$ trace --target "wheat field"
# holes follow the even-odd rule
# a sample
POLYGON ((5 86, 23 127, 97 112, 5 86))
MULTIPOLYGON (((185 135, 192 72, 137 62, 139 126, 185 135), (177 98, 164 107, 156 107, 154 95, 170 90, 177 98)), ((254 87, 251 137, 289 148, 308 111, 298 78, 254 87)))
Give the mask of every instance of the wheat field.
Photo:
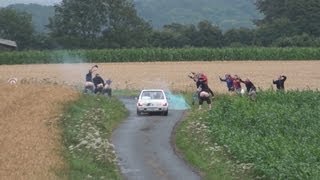
POLYGON ((32 84, 20 84, 16 86, 1 84, 0 89, 0 101, 1 99, 0 109, 0 179, 57 179, 55 171, 65 168, 61 154, 61 136, 57 124, 61 114, 64 103, 74 100, 78 97, 79 93, 68 87, 50 85, 32 84))
MULTIPOLYGON (((113 80, 113 89, 132 89, 153 88, 163 88, 169 90, 193 91, 195 87, 194 82, 186 76, 192 71, 205 73, 208 76, 211 89, 215 92, 221 93, 226 92, 226 84, 219 81, 219 76, 223 77, 227 72, 233 75, 238 74, 242 79, 247 78, 251 79, 255 86, 264 89, 268 89, 273 86, 272 80, 277 78, 281 74, 287 75, 288 78, 285 84, 286 89, 320 89, 319 81, 320 77, 320 61, 232 61, 218 61, 214 62, 160 62, 138 63, 110 63, 98 64, 99 68, 97 72, 105 79, 109 78, 113 80)), ((41 64, 37 65, 24 65, 0 66, 0 82, 6 82, 9 77, 17 77, 20 81, 24 79, 39 81, 48 81, 83 86, 85 75, 93 64, 41 64)))
MULTIPOLYGON (((86 74, 93 64, 37 64, 33 65, 0 65, 0 146, 0 177, 4 179, 56 179, 54 171, 65 167, 60 153, 61 145, 60 133, 57 127, 57 123, 62 111, 63 104, 74 100, 79 96, 78 92, 66 85, 72 85, 83 86, 86 74), (16 76, 18 83, 12 86, 7 83, 8 79, 16 76)), ((320 89, 320 61, 246 61, 224 62, 161 62, 139 63, 112 63, 98 64, 98 73, 105 79, 109 78, 113 80, 113 89, 120 89, 162 88, 175 91, 195 91, 195 83, 186 76, 192 71, 205 73, 209 79, 209 85, 214 92, 222 93, 226 91, 226 85, 218 80, 219 76, 223 77, 224 73, 236 74, 243 78, 250 78, 256 86, 265 89, 272 87, 272 80, 277 78, 281 74, 287 74, 286 89, 320 89)))

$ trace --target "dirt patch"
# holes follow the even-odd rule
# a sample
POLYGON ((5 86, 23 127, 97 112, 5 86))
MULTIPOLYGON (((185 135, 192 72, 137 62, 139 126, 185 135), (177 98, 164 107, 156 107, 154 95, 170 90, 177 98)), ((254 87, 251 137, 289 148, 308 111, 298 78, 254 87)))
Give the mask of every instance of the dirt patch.
POLYGON ((61 153, 61 144, 60 133, 57 127, 57 123, 62 110, 62 104, 68 101, 74 100, 79 94, 71 89, 66 87, 47 85, 25 85, 11 86, 4 84, 0 84, 0 98, 1 102, 0 107, 0 179, 59 179, 55 174, 61 167, 65 169, 61 153))
MULTIPOLYGON (((111 78, 113 81, 112 88, 117 89, 166 88, 172 90, 177 90, 192 91, 196 88, 194 82, 186 76, 191 71, 198 71, 206 73, 208 75, 210 87, 216 92, 226 92, 226 84, 219 81, 219 76, 223 77, 225 73, 236 74, 243 78, 249 77, 256 86, 263 89, 267 89, 273 86, 272 80, 277 78, 281 74, 286 74, 288 78, 285 84, 286 89, 303 89, 307 88, 314 89, 320 89, 320 84, 316 82, 320 79, 320 73, 318 69, 320 66, 320 61, 218 61, 214 62, 161 62, 139 63, 108 63, 98 64, 99 68, 98 72, 104 79, 111 78)), ((93 64, 55 64, 49 65, 26 65, 0 66, 0 82, 4 81, 13 76, 17 77, 18 79, 29 78, 42 79, 47 78, 52 81, 63 82, 70 84, 76 84, 83 85, 86 73, 93 64)))

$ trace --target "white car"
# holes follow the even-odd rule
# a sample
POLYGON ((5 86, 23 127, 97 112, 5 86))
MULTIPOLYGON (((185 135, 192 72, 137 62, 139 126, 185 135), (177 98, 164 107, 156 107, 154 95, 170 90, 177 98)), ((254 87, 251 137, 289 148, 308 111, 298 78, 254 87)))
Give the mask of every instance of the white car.
POLYGON ((139 96, 137 104, 137 115, 141 115, 143 113, 159 112, 166 116, 168 115, 169 106, 167 98, 165 92, 161 89, 146 89, 142 90, 139 96))

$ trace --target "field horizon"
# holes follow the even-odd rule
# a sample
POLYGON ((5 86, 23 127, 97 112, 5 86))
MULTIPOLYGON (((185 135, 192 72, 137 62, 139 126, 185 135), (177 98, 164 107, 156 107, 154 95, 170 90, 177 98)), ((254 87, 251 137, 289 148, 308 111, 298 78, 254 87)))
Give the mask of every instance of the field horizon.
MULTIPOLYGON (((98 71, 94 73, 99 73, 105 80, 110 78, 113 82, 112 85, 113 89, 128 89, 137 90, 147 88, 161 88, 173 91, 195 91, 195 84, 187 75, 191 72, 204 72, 208 77, 209 81, 209 85, 214 92, 221 93, 226 92, 226 84, 218 79, 220 75, 223 78, 226 73, 233 75, 237 74, 243 79, 248 78, 254 83, 256 87, 265 90, 275 86, 271 82, 280 75, 286 75, 288 78, 285 84, 286 89, 297 89, 301 90, 305 89, 309 89, 313 90, 320 89, 320 84, 316 82, 320 79, 320 74, 318 70, 320 66, 320 61, 216 61, 212 62, 204 61, 195 61, 191 62, 165 62, 111 63, 96 63, 99 67, 98 71)), ((18 78, 18 85, 22 80, 35 81, 44 81, 75 85, 82 87, 85 80, 85 76, 88 71, 95 63, 81 63, 77 64, 43 64, 21 65, 0 65, 0 83, 7 82, 8 79, 14 77, 18 78)))

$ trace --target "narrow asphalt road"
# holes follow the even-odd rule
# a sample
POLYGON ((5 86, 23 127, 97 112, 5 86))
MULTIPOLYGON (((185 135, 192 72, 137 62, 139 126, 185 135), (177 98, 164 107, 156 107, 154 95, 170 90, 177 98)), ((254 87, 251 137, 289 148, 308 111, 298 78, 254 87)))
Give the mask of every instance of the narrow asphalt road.
POLYGON ((183 110, 169 110, 169 116, 154 115, 136 116, 136 99, 127 99, 121 99, 130 113, 130 114, 126 121, 118 127, 113 134, 112 142, 115 146, 116 153, 118 157, 118 162, 125 179, 132 180, 196 180, 200 178, 185 162, 176 155, 170 143, 171 138, 171 134, 175 124, 183 117, 183 110))

